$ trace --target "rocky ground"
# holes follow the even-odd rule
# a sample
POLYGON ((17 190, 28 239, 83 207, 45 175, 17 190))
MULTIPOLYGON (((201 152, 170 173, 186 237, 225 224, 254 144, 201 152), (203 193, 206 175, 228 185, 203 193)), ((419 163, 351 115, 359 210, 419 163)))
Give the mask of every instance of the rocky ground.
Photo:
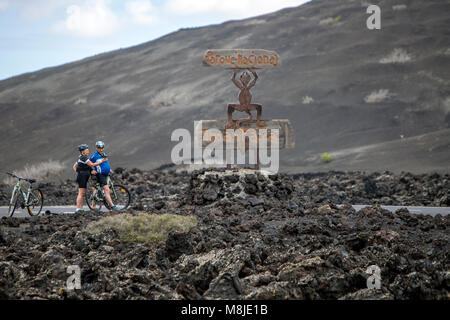
MULTIPOLYGON (((412 215, 403 209, 393 213, 382 209, 375 204, 425 205, 448 206, 449 175, 375 174, 333 172, 321 174, 279 175, 266 176, 243 170, 239 172, 195 171, 190 174, 185 172, 125 170, 118 168, 115 177, 125 183, 134 194, 133 207, 128 212, 134 215, 141 211, 197 216, 198 225, 186 233, 171 233, 165 242, 154 245, 123 243, 116 232, 110 228, 96 235, 85 232, 84 228, 89 222, 102 218, 103 214, 91 213, 80 215, 49 215, 38 217, 0 219, 0 298, 31 299, 47 298, 56 299, 295 299, 449 299, 450 274, 449 269, 449 216, 434 216, 412 215), (69 292, 66 287, 68 265, 80 265, 82 289, 69 292), (381 289, 367 289, 367 267, 377 265, 381 271, 381 289), (356 203, 361 202, 374 204, 357 212, 350 206, 336 207, 336 203, 356 203)), ((71 181, 60 185, 40 185, 47 196, 47 203, 72 204, 75 186, 71 181)))
MULTIPOLYGON (((418 175, 407 173, 396 174, 387 171, 382 173, 348 172, 339 172, 332 171, 320 173, 305 173, 286 176, 292 185, 292 198, 303 203, 324 203, 331 202, 335 203, 399 205, 450 206, 450 174, 422 174, 418 175)), ((113 180, 124 185, 132 192, 133 209, 144 210, 149 211, 164 205, 167 200, 190 191, 191 174, 185 171, 178 171, 173 168, 162 168, 158 170, 144 171, 137 169, 116 168, 113 174, 113 180)), ((43 191, 45 198, 45 205, 73 205, 75 202, 77 186, 74 178, 63 183, 47 182, 38 182, 36 186, 43 191)), ((11 192, 11 186, 0 184, 0 205, 8 205, 11 192)), ((251 183, 244 182, 244 184, 251 187, 251 183)), ((251 189, 248 195, 252 195, 251 189)))

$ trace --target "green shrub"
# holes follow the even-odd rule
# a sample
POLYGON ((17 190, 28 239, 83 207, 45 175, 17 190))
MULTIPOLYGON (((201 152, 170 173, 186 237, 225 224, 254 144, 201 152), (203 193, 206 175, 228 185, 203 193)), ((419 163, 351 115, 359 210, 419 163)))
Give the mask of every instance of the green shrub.
POLYGON ((326 152, 324 153, 322 153, 320 157, 321 157, 322 160, 326 163, 328 163, 332 161, 333 159, 333 157, 326 152))
POLYGON ((341 15, 339 15, 335 17, 329 17, 324 19, 319 22, 320 25, 333 25, 338 23, 343 20, 341 15))
POLYGON ((106 229, 111 228, 115 230, 119 235, 122 242, 157 243, 166 240, 170 231, 187 232, 193 227, 197 225, 197 218, 194 216, 184 216, 172 214, 166 214, 158 215, 145 213, 141 213, 135 216, 130 214, 122 214, 103 218, 97 221, 92 222, 88 224, 85 230, 90 233, 99 233, 106 229))

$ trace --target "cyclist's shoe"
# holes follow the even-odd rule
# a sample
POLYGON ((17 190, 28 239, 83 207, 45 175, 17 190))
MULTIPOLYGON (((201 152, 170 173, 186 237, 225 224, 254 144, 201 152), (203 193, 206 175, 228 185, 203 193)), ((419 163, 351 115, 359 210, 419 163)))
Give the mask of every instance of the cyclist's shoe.
POLYGON ((117 206, 113 206, 112 208, 111 206, 111 210, 119 210, 121 209, 117 206))
POLYGON ((82 214, 86 212, 82 209, 76 209, 75 212, 75 214, 82 214))

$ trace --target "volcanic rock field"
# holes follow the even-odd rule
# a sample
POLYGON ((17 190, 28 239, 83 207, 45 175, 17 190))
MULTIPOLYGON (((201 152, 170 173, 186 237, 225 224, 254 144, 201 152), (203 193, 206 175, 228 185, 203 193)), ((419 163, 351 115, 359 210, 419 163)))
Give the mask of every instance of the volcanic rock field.
MULTIPOLYGON (((171 169, 146 171, 117 168, 113 178, 125 184, 133 194, 132 208, 120 214, 134 216, 145 212, 158 215, 166 213, 196 217, 198 223, 187 232, 170 232, 165 241, 151 244, 122 241, 115 229, 109 228, 95 234, 86 231, 87 224, 104 218, 105 214, 92 212, 76 215, 43 214, 38 217, 0 218, 0 299, 445 299, 449 299, 450 274, 449 269, 449 215, 428 216, 411 214, 404 208, 392 213, 381 208, 378 204, 449 206, 450 175, 433 174, 340 172, 288 175, 284 174, 266 175, 249 170, 204 170, 189 172, 171 169), (68 265, 79 265, 81 270, 81 289, 67 290, 68 265), (374 264, 381 269, 380 289, 368 289, 366 269, 374 264), (348 204, 373 204, 357 212, 348 204)), ((42 182, 39 186, 46 196, 45 205, 74 204, 77 186, 70 180, 60 184, 42 182)), ((0 185, 0 198, 3 206, 7 203, 9 186, 0 185)))

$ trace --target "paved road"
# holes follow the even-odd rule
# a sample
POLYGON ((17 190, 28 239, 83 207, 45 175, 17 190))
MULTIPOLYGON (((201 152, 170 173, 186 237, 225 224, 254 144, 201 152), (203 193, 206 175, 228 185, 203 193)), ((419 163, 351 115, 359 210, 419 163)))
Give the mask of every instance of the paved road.
MULTIPOLYGON (((411 206, 386 206, 382 205, 381 207, 390 211, 393 212, 401 208, 407 208, 411 214, 424 214, 434 216, 438 214, 445 215, 450 214, 450 207, 433 207, 411 206)), ((43 216, 48 209, 51 213, 64 214, 73 214, 76 208, 77 207, 71 206, 44 206, 41 212, 43 216)), ((24 217, 29 216, 27 210, 18 208, 14 213, 14 217, 24 217)), ((0 217, 7 216, 8 207, 0 206, 0 217)), ((357 211, 369 205, 352 205, 357 211)), ((102 211, 106 212, 107 211, 103 206, 102 211)), ((88 210, 88 208, 86 207, 83 209, 88 210)))
MULTIPOLYGON (((382 208, 394 212, 399 209, 404 208, 408 209, 408 211, 412 214, 422 214, 434 216, 438 214, 445 215, 446 215, 450 214, 450 207, 435 207, 413 206, 393 206, 381 205, 382 208)), ((364 207, 371 206, 369 205, 352 205, 353 208, 358 211, 364 207)), ((341 206, 343 205, 339 205, 337 206, 341 206)))
MULTIPOLYGON (((41 211, 40 215, 44 215, 47 210, 51 212, 51 213, 62 214, 74 214, 76 207, 74 206, 44 206, 41 211)), ((30 217, 26 208, 24 209, 19 208, 17 209, 16 209, 13 216, 16 217, 30 217)), ((4 206, 0 206, 0 217, 7 216, 8 208, 9 207, 4 206)), ((107 211, 103 206, 101 210, 103 212, 107 212, 107 211)), ((86 206, 85 205, 84 210, 88 210, 90 209, 86 206)))

